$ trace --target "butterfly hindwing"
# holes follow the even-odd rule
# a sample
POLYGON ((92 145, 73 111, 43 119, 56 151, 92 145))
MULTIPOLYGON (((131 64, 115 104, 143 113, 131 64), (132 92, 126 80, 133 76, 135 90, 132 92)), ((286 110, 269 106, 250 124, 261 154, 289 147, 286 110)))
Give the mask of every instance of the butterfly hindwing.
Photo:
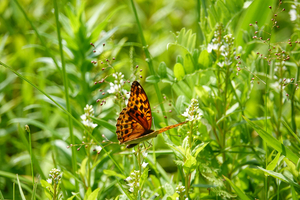
POLYGON ((139 123, 129 115, 130 110, 127 106, 126 108, 124 108, 120 114, 118 119, 117 120, 116 128, 117 128, 116 132, 119 140, 121 144, 127 141, 137 138, 145 133, 145 128, 139 123))

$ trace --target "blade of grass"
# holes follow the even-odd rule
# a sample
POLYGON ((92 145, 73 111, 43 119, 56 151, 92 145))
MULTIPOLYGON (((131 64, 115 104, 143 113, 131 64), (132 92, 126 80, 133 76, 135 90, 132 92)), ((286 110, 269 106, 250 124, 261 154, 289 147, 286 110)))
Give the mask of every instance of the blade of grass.
POLYGON ((299 159, 290 149, 286 147, 280 142, 271 135, 261 128, 255 124, 247 118, 243 116, 243 117, 248 123, 261 137, 268 145, 276 150, 296 164, 298 164, 297 163, 299 159))
POLYGON ((0 196, 1 200, 5 200, 4 199, 3 195, 0 189, 0 196))
POLYGON ((296 183, 287 177, 280 173, 275 172, 273 171, 267 170, 258 166, 256 167, 261 170, 267 174, 275 178, 280 179, 280 180, 290 184, 297 188, 300 188, 300 186, 296 183))
MULTIPOLYGON (((55 13, 56 24, 58 41, 59 43, 59 48, 61 60, 63 80, 65 97, 66 101, 66 108, 69 113, 71 113, 71 110, 69 98, 69 81, 67 77, 67 73, 66 70, 64 57, 63 53, 62 40, 61 36, 60 29, 58 10, 57 1, 55 0, 53 0, 55 13)), ((68 115, 68 125, 70 136, 71 144, 75 144, 75 140, 73 132, 73 122, 72 118, 68 115)), ((72 148, 72 168, 74 175, 77 170, 76 157, 76 149, 74 148, 72 148)), ((79 182, 75 181, 75 185, 76 191, 77 192, 79 188, 78 187, 78 183, 79 182)))
POLYGON ((16 176, 19 187, 19 189, 22 200, 26 200, 25 196, 22 189, 19 178, 18 177, 18 173, 16 176))
POLYGON ((35 185, 34 182, 35 184, 34 179, 33 164, 32 146, 31 141, 31 134, 30 129, 28 125, 25 125, 25 129, 28 134, 29 146, 29 152, 31 160, 31 167, 32 179, 33 189, 35 185))
MULTIPOLYGON (((22 128, 18 125, 18 129, 19 135, 23 143, 26 147, 26 148, 30 155, 31 147, 32 146, 30 146, 26 136, 24 132, 24 129, 22 128)), ((39 163, 34 154, 31 154, 32 162, 35 163, 35 166, 38 172, 43 179, 45 179, 46 178, 39 163)), ((33 176, 32 174, 33 178, 34 181, 34 175, 33 176)), ((35 182, 33 181, 32 185, 35 182)))
POLYGON ((223 175, 223 177, 231 186, 235 191, 240 198, 244 200, 251 200, 246 194, 231 182, 228 178, 223 175))
POLYGON ((289 126, 286 122, 285 120, 280 121, 282 122, 282 123, 288 130, 292 135, 298 142, 299 143, 300 143, 300 139, 299 138, 289 126))

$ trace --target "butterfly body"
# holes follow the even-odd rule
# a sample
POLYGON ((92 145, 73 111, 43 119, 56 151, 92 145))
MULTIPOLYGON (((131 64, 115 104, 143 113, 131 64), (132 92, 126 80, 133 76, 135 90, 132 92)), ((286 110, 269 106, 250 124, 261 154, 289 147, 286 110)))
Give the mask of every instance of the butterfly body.
POLYGON ((157 131, 151 130, 152 118, 151 110, 149 102, 146 94, 144 90, 140 84, 136 81, 132 82, 130 97, 128 101, 127 107, 122 110, 117 120, 117 124, 116 125, 117 129, 116 131, 120 144, 127 145, 127 148, 131 148, 140 143, 147 140, 155 137, 159 134, 172 128, 181 125, 187 122, 184 122, 177 124, 165 127, 157 131))

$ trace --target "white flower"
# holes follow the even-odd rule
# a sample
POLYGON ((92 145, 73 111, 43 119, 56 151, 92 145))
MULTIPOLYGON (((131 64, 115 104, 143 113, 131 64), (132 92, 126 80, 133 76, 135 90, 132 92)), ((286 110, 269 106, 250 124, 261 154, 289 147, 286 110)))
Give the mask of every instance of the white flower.
POLYGON ((94 124, 91 118, 92 117, 94 116, 94 110, 92 106, 93 105, 88 105, 88 103, 84 109, 85 114, 81 115, 80 117, 82 120, 83 125, 87 127, 89 127, 93 129, 98 126, 96 125, 98 124, 94 124))
POLYGON ((145 151, 142 153, 143 157, 147 157, 148 153, 145 151))
POLYGON ((95 147, 95 148, 98 153, 102 150, 102 147, 98 146, 95 147))
POLYGON ((291 21, 295 21, 297 18, 297 11, 295 9, 291 9, 289 12, 290 18, 291 21))
POLYGON ((130 188, 129 190, 130 192, 134 192, 134 188, 130 188))
POLYGON ((144 169, 147 167, 148 163, 144 162, 143 161, 142 166, 144 169))
POLYGON ((224 67, 225 62, 218 62, 217 65, 222 68, 223 67, 224 67))
POLYGON ((191 103, 184 113, 181 115, 187 118, 186 120, 188 121, 199 120, 203 114, 199 108, 198 101, 197 99, 193 99, 192 98, 191 103))
POLYGON ((218 50, 219 44, 217 44, 209 43, 207 47, 207 50, 210 54, 212 51, 213 50, 218 50))
POLYGON ((118 84, 110 83, 110 89, 107 90, 108 93, 112 94, 119 90, 121 86, 122 85, 118 84))
POLYGON ((47 179, 47 182, 50 184, 52 184, 52 179, 48 178, 50 179, 47 179))
POLYGON ((132 180, 132 178, 130 176, 125 179, 127 182, 131 182, 132 180))
POLYGON ((108 93, 112 94, 118 92, 120 92, 120 90, 123 84, 124 84, 124 80, 123 79, 124 75, 120 72, 115 72, 117 73, 113 73, 112 75, 115 79, 114 81, 110 83, 110 89, 107 90, 108 93))

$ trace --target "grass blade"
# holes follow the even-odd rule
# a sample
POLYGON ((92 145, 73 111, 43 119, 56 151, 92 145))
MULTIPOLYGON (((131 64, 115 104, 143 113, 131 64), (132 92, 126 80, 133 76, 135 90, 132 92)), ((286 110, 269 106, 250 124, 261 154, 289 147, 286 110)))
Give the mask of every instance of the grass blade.
POLYGON ((247 118, 243 116, 243 117, 248 123, 261 137, 268 145, 276 150, 296 164, 297 163, 299 159, 297 155, 293 153, 290 149, 286 147, 280 142, 271 135, 257 125, 255 124, 247 118))

